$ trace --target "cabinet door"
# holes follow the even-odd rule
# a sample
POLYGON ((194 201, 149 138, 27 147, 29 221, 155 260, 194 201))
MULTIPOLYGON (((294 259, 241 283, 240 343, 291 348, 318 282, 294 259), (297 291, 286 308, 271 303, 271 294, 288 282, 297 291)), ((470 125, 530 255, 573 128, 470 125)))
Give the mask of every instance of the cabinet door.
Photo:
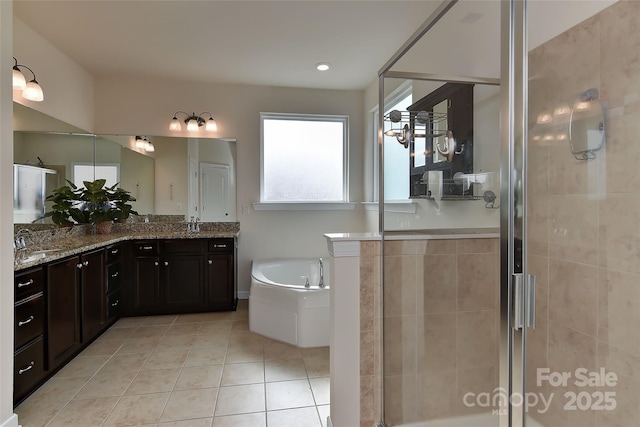
POLYGON ((133 291, 134 309, 134 313, 139 315, 144 314, 152 314, 158 312, 162 307, 162 297, 160 285, 159 266, 159 258, 156 256, 149 257, 143 256, 135 258, 133 291))
POLYGON ((47 301, 47 341, 49 370, 53 370, 80 348, 79 293, 79 272, 81 264, 78 256, 69 259, 49 264, 47 271, 46 297, 47 301))
POLYGON ((200 309, 205 306, 205 256, 202 254, 189 254, 187 255, 175 255, 167 256, 162 264, 162 270, 165 281, 165 300, 167 308, 172 311, 179 311, 181 312, 200 309))
POLYGON ((86 343, 93 339, 101 331, 105 324, 106 318, 104 298, 105 288, 105 271, 104 260, 105 258, 103 250, 98 250, 81 255, 81 261, 82 265, 81 272, 81 316, 82 342, 86 343))
POLYGON ((209 254, 208 259, 208 268, 207 287, 209 308, 216 310, 229 310, 234 308, 234 265, 233 254, 209 254))

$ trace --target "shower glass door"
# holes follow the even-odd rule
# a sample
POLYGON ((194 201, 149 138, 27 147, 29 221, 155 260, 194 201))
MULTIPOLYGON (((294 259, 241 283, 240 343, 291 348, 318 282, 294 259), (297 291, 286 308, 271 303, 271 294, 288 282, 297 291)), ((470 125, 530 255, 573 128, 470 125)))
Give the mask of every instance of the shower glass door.
POLYGON ((547 2, 529 1, 527 9, 528 45, 528 94, 526 198, 527 230, 525 244, 527 272, 536 277, 535 328, 526 328, 526 370, 525 389, 527 426, 566 427, 624 427, 638 425, 640 418, 640 200, 640 179, 637 173, 640 161, 640 39, 637 34, 640 21, 640 1, 547 2))

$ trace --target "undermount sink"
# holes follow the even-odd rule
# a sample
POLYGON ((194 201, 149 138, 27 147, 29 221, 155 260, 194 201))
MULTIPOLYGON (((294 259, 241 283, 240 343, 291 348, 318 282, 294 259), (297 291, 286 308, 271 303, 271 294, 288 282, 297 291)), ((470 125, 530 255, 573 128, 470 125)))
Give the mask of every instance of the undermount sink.
POLYGON ((62 251, 60 249, 46 249, 42 250, 30 251, 28 256, 17 260, 18 263, 25 263, 42 259, 54 253, 62 251))

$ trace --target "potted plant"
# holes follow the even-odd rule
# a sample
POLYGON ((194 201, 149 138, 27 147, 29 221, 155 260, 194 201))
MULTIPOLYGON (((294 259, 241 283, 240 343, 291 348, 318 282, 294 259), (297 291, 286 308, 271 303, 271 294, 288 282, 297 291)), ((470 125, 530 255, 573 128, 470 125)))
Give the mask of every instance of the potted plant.
POLYGON ((51 217, 53 222, 60 225, 85 224, 94 224, 98 233, 103 234, 109 232, 114 221, 123 221, 133 214, 138 215, 132 208, 131 202, 136 200, 129 192, 114 185, 106 188, 106 179, 99 179, 94 181, 83 181, 84 187, 79 189, 73 182, 67 180, 68 185, 56 189, 45 200, 53 202, 52 210, 46 213, 44 217, 51 217))

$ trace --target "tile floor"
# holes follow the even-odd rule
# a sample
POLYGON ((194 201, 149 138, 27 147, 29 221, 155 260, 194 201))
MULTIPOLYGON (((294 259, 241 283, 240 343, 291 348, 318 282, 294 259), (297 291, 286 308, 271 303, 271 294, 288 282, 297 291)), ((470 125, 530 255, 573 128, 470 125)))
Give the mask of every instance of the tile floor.
POLYGON ((240 301, 237 312, 229 312, 126 318, 121 319, 31 396, 15 409, 22 427, 57 426, 73 427, 114 426, 199 427, 326 427, 326 419, 329 414, 329 347, 302 349, 256 335, 248 330, 247 301, 240 301))

